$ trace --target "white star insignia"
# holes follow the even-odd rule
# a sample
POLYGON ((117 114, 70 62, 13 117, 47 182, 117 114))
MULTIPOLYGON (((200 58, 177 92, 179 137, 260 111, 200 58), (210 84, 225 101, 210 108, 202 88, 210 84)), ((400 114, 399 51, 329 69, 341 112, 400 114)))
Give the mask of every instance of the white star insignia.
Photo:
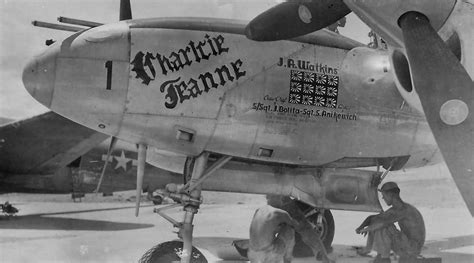
POLYGON ((117 164, 114 169, 116 170, 117 169, 121 167, 125 170, 123 171, 127 171, 127 163, 132 160, 130 158, 126 158, 123 150, 122 149, 121 156, 117 157, 118 156, 114 156, 114 158, 117 162, 117 164))

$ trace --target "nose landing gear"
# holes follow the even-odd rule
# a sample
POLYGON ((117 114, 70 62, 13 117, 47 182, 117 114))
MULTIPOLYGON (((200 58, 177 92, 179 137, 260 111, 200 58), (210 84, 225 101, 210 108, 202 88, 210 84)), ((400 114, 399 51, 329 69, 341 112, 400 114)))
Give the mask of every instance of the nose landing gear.
POLYGON ((199 250, 192 246, 193 232, 193 224, 194 216, 198 211, 199 207, 202 202, 201 193, 201 185, 203 181, 215 171, 231 159, 231 157, 223 157, 215 162, 213 165, 206 169, 208 161, 209 153, 205 152, 194 158, 188 158, 185 165, 184 176, 187 182, 185 185, 168 184, 165 190, 158 190, 160 195, 171 198, 178 203, 169 206, 155 209, 154 212, 158 214, 173 224, 174 227, 178 228, 178 237, 183 241, 171 241, 160 244, 147 251, 142 257, 139 262, 143 263, 160 262, 202 263, 207 262, 204 256, 199 250), (164 211, 179 206, 184 206, 184 218, 182 222, 179 222, 164 213, 164 211))

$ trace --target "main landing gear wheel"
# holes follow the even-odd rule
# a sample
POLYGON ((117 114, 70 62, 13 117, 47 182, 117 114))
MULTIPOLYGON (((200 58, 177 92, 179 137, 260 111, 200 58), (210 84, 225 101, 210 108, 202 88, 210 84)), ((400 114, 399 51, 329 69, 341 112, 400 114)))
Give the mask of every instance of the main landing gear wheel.
MULTIPOLYGON (((183 245, 183 241, 170 241, 159 244, 150 249, 140 258, 139 263, 163 263, 180 262, 183 245)), ((208 262, 204 256, 197 248, 193 246, 192 249, 191 263, 206 263, 208 262)))
MULTIPOLYGON (((318 220, 319 213, 312 214, 307 218, 314 227, 318 227, 321 234, 320 237, 325 247, 327 252, 330 253, 332 249, 331 246, 333 241, 335 230, 335 225, 333 216, 330 210, 326 209, 323 215, 321 224, 318 224, 317 220, 318 220)), ((309 257, 313 256, 312 250, 302 241, 301 236, 297 233, 295 233, 295 244, 293 252, 293 257, 309 257)), ((314 208, 300 202, 300 207, 306 206, 306 209, 303 209, 303 211, 310 211, 314 208)))

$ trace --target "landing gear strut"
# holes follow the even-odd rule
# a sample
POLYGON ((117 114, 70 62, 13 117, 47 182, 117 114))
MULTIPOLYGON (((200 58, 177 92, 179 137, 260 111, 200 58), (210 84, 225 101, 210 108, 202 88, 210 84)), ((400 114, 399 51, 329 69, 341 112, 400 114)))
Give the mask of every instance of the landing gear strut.
POLYGON ((202 202, 201 197, 201 185, 203 181, 219 168, 231 159, 231 157, 223 157, 215 162, 213 165, 206 169, 208 161, 209 153, 205 152, 194 158, 188 158, 185 165, 184 173, 185 185, 168 184, 165 190, 158 190, 159 194, 170 198, 179 203, 164 207, 155 209, 154 212, 158 214, 173 224, 174 227, 178 228, 178 237, 183 241, 172 241, 163 243, 151 249, 144 255, 140 261, 144 263, 157 262, 168 262, 180 260, 181 263, 196 263, 207 262, 204 256, 196 248, 192 246, 193 232, 193 224, 194 216, 198 211, 199 207, 202 202), (182 222, 177 221, 165 214, 165 210, 181 206, 184 206, 184 217, 182 222))
MULTIPOLYGON (((201 200, 201 185, 197 185, 193 190, 185 190, 183 195, 190 198, 188 202, 184 204, 184 209, 185 213, 183 222, 181 226, 178 234, 183 240, 183 253, 181 259, 181 263, 186 263, 191 262, 192 240, 193 228, 193 224, 194 216, 198 211, 201 200)), ((192 167, 190 182, 190 186, 194 184, 200 179, 204 172, 207 164, 209 153, 203 153, 194 160, 193 164, 188 165, 192 167)))

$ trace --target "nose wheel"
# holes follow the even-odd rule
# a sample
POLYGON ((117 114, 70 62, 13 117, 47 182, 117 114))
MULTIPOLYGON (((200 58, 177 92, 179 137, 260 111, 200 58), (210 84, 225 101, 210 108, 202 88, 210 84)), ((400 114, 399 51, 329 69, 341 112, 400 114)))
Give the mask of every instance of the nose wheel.
MULTIPOLYGON (((169 241, 160 244, 148 250, 142 257, 139 261, 139 263, 158 263, 179 262, 181 261, 183 252, 183 242, 179 241, 169 241)), ((203 255, 197 248, 193 247, 191 255, 191 261, 189 262, 196 263, 206 263, 208 262, 203 255)))

